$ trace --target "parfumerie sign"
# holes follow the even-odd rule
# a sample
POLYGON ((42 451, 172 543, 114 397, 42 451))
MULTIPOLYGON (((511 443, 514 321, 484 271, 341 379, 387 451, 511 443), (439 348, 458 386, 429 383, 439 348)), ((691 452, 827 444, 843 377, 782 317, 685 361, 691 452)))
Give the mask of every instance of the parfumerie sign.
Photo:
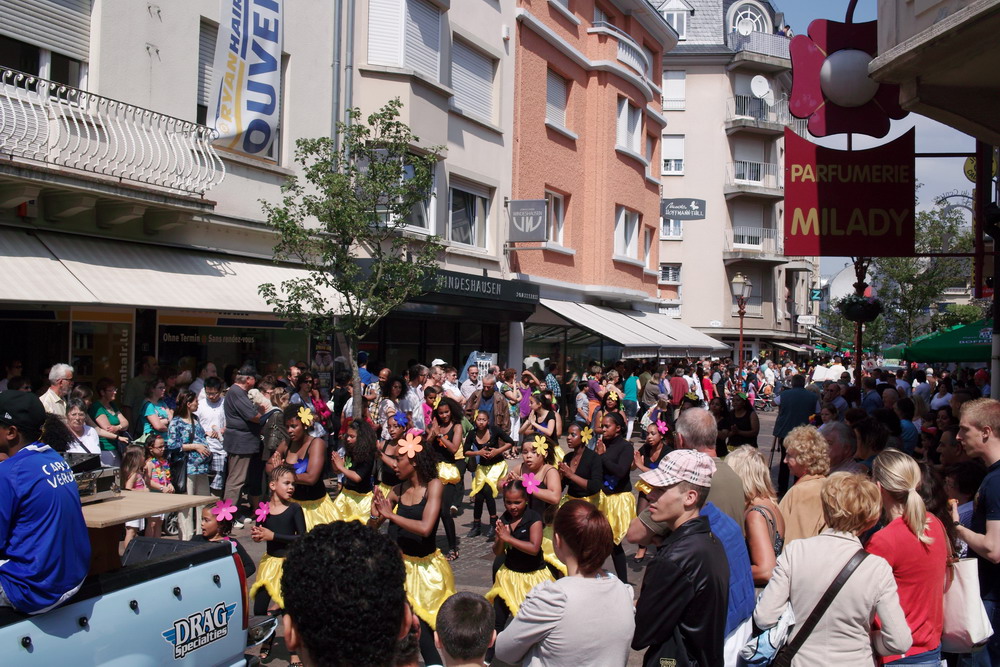
POLYGON ((663 219, 685 220, 696 220, 705 219, 706 215, 706 200, 698 199, 682 198, 684 199, 661 199, 660 214, 663 219))
POLYGON ((784 251, 785 255, 820 256, 910 256, 914 253, 914 204, 915 188, 914 161, 914 129, 893 141, 868 150, 842 151, 817 146, 786 128, 784 251))
POLYGON ((512 200, 508 202, 508 209, 510 217, 509 242, 534 242, 547 240, 547 221, 546 199, 537 200, 512 200))

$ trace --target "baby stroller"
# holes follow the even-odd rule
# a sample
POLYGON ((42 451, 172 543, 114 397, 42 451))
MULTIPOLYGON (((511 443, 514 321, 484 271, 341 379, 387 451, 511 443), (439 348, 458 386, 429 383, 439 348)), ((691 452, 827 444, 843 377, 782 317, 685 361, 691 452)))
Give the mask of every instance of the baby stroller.
POLYGON ((773 388, 770 385, 764 384, 756 395, 754 402, 754 410, 765 412, 770 412, 775 409, 773 388))

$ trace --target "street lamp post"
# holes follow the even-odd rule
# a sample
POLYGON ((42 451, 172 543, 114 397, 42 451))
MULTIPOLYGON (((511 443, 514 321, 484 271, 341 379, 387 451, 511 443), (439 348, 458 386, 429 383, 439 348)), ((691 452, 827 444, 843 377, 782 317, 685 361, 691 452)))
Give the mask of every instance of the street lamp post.
POLYGON ((737 368, 742 368, 743 358, 744 336, 744 319, 746 312, 746 305, 752 291, 752 283, 749 277, 745 276, 739 271, 731 280, 733 292, 737 300, 739 323, 739 339, 737 368))

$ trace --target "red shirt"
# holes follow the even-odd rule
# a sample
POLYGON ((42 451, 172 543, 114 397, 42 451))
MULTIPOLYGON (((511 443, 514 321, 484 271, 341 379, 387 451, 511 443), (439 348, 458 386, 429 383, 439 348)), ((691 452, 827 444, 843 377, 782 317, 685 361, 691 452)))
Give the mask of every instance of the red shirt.
POLYGON ((670 404, 676 407, 679 405, 685 394, 691 391, 688 381, 683 376, 672 376, 669 381, 669 385, 671 390, 670 404))
MULTIPOLYGON (((928 513, 929 522, 927 533, 933 540, 930 544, 921 543, 901 518, 894 519, 884 528, 873 535, 866 548, 869 553, 880 556, 886 560, 892 568, 897 585, 900 602, 913 638, 913 645, 906 655, 915 655, 936 649, 940 645, 943 620, 943 596, 948 554, 947 537, 943 526, 939 519, 928 513)), ((897 659, 902 656, 885 656, 883 663, 897 659)))

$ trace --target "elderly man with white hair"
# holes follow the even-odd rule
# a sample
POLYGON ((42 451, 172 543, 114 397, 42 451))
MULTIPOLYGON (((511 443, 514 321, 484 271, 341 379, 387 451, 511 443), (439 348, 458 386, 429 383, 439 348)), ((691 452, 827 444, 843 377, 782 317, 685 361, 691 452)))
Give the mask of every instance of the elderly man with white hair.
POLYGON ((822 426, 819 430, 826 440, 829 446, 830 468, 830 473, 838 472, 859 473, 863 474, 867 471, 864 466, 852 459, 858 448, 853 430, 843 422, 831 422, 822 426))
POLYGON ((66 399, 73 387, 74 381, 74 368, 66 363, 60 363, 52 366, 48 375, 49 387, 40 398, 46 412, 53 413, 65 418, 67 411, 67 403, 66 399))

